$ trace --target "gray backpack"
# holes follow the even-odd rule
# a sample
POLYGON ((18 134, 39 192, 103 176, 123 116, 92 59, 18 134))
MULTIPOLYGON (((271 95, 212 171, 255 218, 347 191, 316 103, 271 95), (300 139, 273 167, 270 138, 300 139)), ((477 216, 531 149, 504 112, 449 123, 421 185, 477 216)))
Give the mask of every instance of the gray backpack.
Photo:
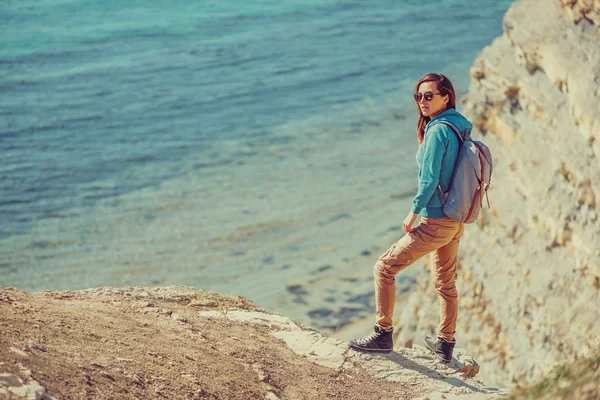
POLYGON ((490 185, 492 170, 492 159, 490 150, 483 142, 471 140, 469 129, 462 134, 457 127, 448 121, 435 122, 449 126, 459 139, 461 143, 451 182, 449 192, 443 193, 441 185, 437 185, 444 213, 450 218, 458 222, 469 223, 476 221, 483 204, 484 194, 489 208, 489 200, 487 196, 487 191, 490 185))

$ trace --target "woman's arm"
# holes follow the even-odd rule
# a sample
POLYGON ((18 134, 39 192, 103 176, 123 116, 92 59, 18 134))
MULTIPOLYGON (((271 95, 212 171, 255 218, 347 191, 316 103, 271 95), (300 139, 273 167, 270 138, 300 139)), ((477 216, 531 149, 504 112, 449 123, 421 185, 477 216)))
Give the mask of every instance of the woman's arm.
POLYGON ((417 194, 414 199, 411 211, 416 214, 420 213, 422 209, 426 207, 434 193, 439 183, 441 170, 442 161, 447 145, 448 137, 445 126, 437 124, 425 135, 423 146, 423 159, 420 167, 419 182, 417 194))
POLYGON ((413 225, 418 215, 410 211, 408 215, 403 222, 403 230, 408 233, 413 231, 412 225, 413 225))

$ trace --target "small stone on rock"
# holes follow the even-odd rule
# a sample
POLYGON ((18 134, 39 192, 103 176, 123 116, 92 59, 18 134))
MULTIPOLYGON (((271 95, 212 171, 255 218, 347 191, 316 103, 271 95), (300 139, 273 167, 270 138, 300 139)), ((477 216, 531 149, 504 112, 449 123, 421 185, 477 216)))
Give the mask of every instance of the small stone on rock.
POLYGON ((10 347, 10 351, 11 351, 21 356, 25 357, 29 357, 29 355, 23 351, 14 347, 10 347))
POLYGON ((280 400, 280 398, 272 392, 267 392, 265 395, 265 400, 280 400))
POLYGON ((47 350, 44 346, 40 345, 37 343, 31 340, 29 340, 27 346, 28 349, 32 350, 36 350, 44 352, 48 351, 47 350))

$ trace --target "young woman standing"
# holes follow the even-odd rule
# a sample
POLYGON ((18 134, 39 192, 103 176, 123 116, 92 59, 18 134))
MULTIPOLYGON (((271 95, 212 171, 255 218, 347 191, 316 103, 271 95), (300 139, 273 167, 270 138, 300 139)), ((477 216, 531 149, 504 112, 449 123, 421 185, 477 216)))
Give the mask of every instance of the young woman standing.
POLYGON ((457 277, 456 269, 459 241, 463 231, 463 223, 454 221, 444 214, 439 192, 437 188, 439 183, 444 193, 448 191, 461 143, 449 126, 437 122, 445 120, 455 125, 462 133, 473 125, 455 109, 456 97, 453 86, 448 78, 440 74, 427 74, 416 83, 414 96, 419 114, 417 129, 418 149, 416 158, 419 169, 418 176, 418 190, 411 210, 403 222, 404 236, 379 257, 374 269, 376 293, 376 320, 374 333, 366 337, 356 339, 349 342, 350 347, 361 351, 388 352, 393 351, 392 320, 396 294, 395 275, 425 255, 431 252, 431 276, 440 300, 440 322, 436 340, 426 337, 425 345, 445 362, 450 362, 456 341, 454 337, 458 312, 458 295, 455 284, 457 277), (413 228, 417 215, 421 215, 419 224, 413 228))

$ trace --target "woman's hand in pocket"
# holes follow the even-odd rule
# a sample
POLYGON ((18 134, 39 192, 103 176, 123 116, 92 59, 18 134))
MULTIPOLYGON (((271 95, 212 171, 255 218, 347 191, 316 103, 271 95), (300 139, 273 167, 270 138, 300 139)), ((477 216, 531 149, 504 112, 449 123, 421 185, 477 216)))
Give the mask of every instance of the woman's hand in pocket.
POLYGON ((413 231, 412 225, 413 225, 418 215, 412 212, 409 212, 408 216, 405 219, 403 223, 403 230, 408 233, 413 231))

